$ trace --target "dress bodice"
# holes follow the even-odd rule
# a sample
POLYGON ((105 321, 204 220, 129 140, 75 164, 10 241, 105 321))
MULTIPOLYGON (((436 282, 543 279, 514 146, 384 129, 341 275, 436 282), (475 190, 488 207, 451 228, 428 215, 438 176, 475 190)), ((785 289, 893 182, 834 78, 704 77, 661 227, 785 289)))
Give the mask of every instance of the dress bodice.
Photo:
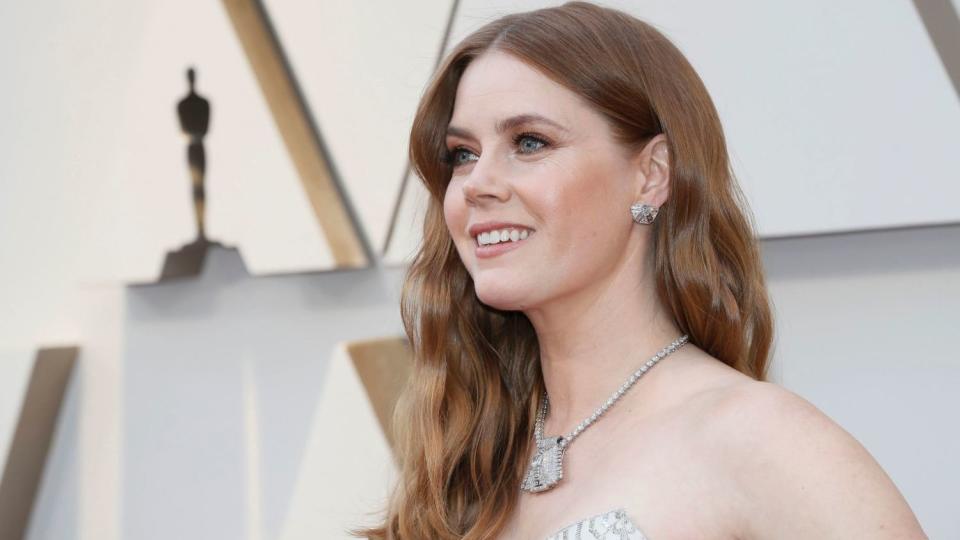
POLYGON ((637 526, 633 524, 626 514, 625 510, 621 508, 592 516, 566 526, 550 536, 545 540, 649 540, 637 526))

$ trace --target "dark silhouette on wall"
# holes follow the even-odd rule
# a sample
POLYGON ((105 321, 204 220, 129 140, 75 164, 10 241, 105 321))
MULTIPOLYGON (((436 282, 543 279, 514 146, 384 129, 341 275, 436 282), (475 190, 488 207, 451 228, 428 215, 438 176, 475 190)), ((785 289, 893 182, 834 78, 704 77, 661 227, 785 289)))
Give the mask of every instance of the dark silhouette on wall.
POLYGON ((187 156, 187 163, 190 173, 197 231, 197 238, 176 251, 167 254, 159 281, 177 278, 192 277, 200 275, 208 248, 215 245, 222 245, 218 242, 211 242, 206 236, 205 215, 206 198, 204 181, 206 169, 206 158, 203 140, 209 130, 211 114, 211 103, 195 91, 197 72, 192 66, 186 73, 189 89, 188 94, 179 101, 176 108, 182 133, 188 137, 187 156))
POLYGON ((177 110, 181 129, 189 138, 187 153, 187 158, 192 180, 194 205, 198 229, 198 240, 206 239, 204 214, 205 204, 204 177, 206 164, 203 138, 207 133, 210 122, 210 102, 195 92, 196 71, 191 67, 187 71, 187 78, 189 85, 189 94, 178 103, 177 110))

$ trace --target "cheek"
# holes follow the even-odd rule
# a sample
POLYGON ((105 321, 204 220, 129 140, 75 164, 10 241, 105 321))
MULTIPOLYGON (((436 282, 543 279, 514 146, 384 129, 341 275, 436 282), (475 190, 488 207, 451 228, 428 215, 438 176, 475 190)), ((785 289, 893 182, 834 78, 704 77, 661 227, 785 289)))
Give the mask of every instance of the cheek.
POLYGON ((550 206, 550 214, 559 221, 558 225, 576 238, 597 238, 620 217, 620 209, 629 210, 629 203, 620 204, 621 195, 617 192, 610 176, 601 170, 589 167, 583 167, 556 185, 547 201, 550 206))
POLYGON ((464 231, 467 225, 468 214, 467 210, 467 206, 459 188, 452 181, 448 186, 443 203, 443 210, 445 222, 449 233, 462 257, 464 256, 464 252, 466 239, 464 231))
POLYGON ((616 184, 616 174, 606 168, 589 163, 583 163, 568 174, 554 177, 555 182, 549 191, 541 192, 540 209, 550 234, 556 262, 571 272, 573 267, 590 266, 600 260, 607 261, 611 255, 626 238, 630 223, 629 208, 631 203, 620 199, 630 196, 616 184))
POLYGON ((460 220, 464 219, 464 205, 456 199, 453 185, 453 181, 448 186, 444 197, 443 204, 444 218, 451 233, 456 230, 460 220))

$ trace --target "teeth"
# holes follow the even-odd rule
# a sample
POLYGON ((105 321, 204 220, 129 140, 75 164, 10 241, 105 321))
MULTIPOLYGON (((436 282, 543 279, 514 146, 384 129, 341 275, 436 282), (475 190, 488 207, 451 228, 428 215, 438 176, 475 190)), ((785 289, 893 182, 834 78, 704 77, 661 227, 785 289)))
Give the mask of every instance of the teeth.
POLYGON ((530 231, 525 229, 521 230, 510 228, 506 229, 484 232, 476 237, 478 245, 490 245, 510 241, 514 242, 524 240, 529 237, 530 231))

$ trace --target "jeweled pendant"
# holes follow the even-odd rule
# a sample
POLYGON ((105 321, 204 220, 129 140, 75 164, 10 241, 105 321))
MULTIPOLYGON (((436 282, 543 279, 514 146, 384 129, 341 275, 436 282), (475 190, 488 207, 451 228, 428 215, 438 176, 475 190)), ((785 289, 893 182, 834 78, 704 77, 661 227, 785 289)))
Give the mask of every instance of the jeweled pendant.
POLYGON ((523 490, 533 493, 549 490, 559 483, 563 476, 562 462, 565 446, 561 443, 563 436, 544 440, 542 446, 538 448, 530 463, 526 474, 521 486, 523 490))

